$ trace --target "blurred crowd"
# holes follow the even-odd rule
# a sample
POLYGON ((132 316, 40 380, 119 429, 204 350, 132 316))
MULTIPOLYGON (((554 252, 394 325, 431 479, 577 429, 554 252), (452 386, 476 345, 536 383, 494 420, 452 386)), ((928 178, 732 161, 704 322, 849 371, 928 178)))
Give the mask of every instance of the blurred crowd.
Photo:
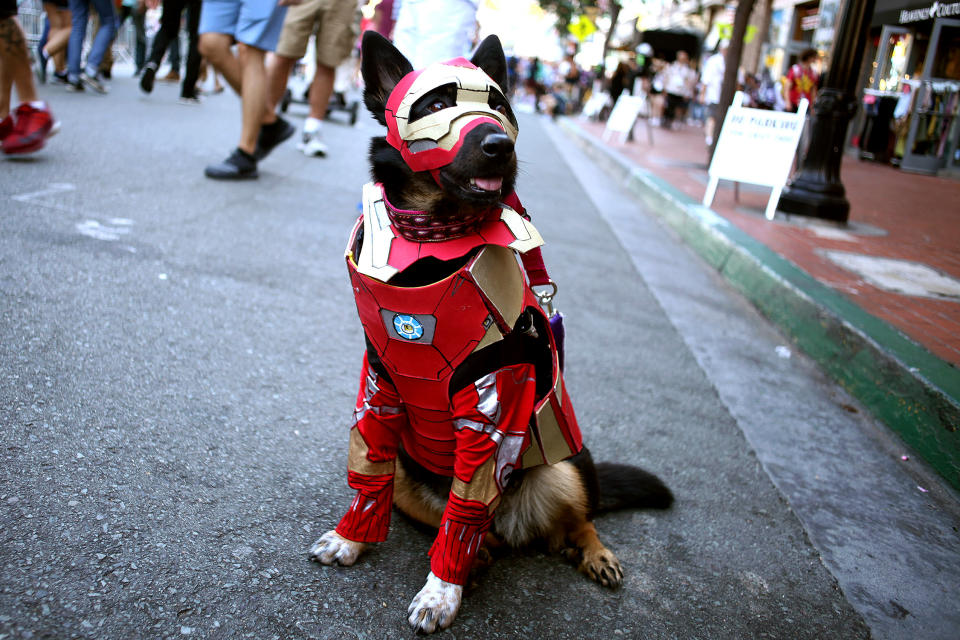
MULTIPOLYGON (((512 56, 509 60, 513 100, 520 107, 554 116, 580 114, 606 121, 621 95, 642 96, 648 102, 644 114, 655 127, 674 128, 685 126, 705 126, 707 145, 712 143, 726 66, 727 43, 721 40, 712 51, 704 52, 695 60, 688 51, 657 53, 648 45, 641 44, 636 51, 626 55, 608 69, 600 67, 588 69, 579 67, 571 53, 558 63, 512 56)), ((755 74, 738 69, 735 90, 743 93, 743 107, 783 111, 796 111, 801 98, 806 98, 812 108, 820 78, 816 69, 817 53, 812 49, 802 53, 798 62, 776 81, 768 67, 755 74)))
MULTIPOLYGON (((256 177, 256 163, 296 131, 279 114, 291 100, 301 99, 311 105, 298 146, 307 156, 326 156, 320 128, 329 108, 347 107, 341 87, 334 87, 341 66, 351 66, 355 78, 358 33, 371 28, 388 37, 419 67, 430 61, 467 55, 477 35, 477 2, 470 0, 379 0, 374 12, 360 16, 366 2, 351 0, 43 0, 42 29, 27 39, 15 17, 33 2, 0 1, 0 39, 12 46, 0 48, 0 68, 8 79, 0 92, 0 145, 6 155, 35 152, 60 128, 48 105, 36 96, 31 65, 39 83, 58 83, 70 91, 106 94, 113 74, 115 40, 124 33, 141 90, 149 95, 157 81, 179 82, 181 104, 200 105, 205 95, 233 88, 245 105, 238 147, 225 162, 207 167, 207 176, 226 179, 256 177), (309 57, 313 76, 294 88, 296 76, 309 57), (21 104, 14 109, 10 103, 11 84, 16 87, 21 104), (152 24, 159 27, 152 39, 147 38, 152 24), (308 57, 308 40, 315 49, 308 57), (259 10, 270 19, 255 17, 259 10)), ((725 71, 726 43, 720 42, 713 51, 657 51, 644 42, 633 51, 613 53, 614 64, 586 69, 577 63, 573 45, 559 62, 509 55, 510 96, 516 109, 556 116, 579 114, 606 121, 622 95, 641 97, 649 123, 667 128, 703 125, 708 146, 713 140, 725 71)), ((819 79, 815 70, 816 52, 811 49, 776 82, 767 68, 758 74, 737 72, 737 89, 743 92, 745 107, 794 111, 803 97, 813 104, 819 79)))

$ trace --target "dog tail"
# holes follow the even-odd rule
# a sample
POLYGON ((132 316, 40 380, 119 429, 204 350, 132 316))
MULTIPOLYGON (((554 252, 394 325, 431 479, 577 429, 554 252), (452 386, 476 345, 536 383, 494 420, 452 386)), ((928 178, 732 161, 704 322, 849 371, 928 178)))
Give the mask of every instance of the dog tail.
POLYGON ((602 462, 595 465, 599 489, 599 498, 597 506, 597 514, 627 508, 644 508, 667 509, 673 504, 674 497, 669 488, 656 476, 640 468, 628 465, 606 462, 602 462))

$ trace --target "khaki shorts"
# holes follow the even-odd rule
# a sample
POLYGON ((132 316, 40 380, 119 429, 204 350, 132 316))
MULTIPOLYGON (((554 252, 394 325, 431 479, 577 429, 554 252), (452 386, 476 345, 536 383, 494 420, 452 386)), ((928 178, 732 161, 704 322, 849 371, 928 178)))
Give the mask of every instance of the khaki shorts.
POLYGON ((276 54, 289 58, 300 59, 305 55, 311 35, 316 35, 316 59, 319 64, 330 67, 335 67, 348 57, 357 40, 359 28, 359 14, 357 0, 304 0, 301 4, 289 6, 279 41, 275 50, 276 54))

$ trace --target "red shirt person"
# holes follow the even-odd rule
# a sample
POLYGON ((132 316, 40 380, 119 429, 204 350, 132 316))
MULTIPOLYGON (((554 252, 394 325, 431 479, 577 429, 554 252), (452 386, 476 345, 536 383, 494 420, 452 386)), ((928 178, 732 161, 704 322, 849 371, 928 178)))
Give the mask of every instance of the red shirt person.
POLYGON ((811 111, 816 98, 819 75, 812 66, 818 57, 817 51, 813 49, 805 49, 800 56, 800 62, 791 66, 783 81, 783 93, 785 101, 785 111, 796 112, 801 99, 806 98, 810 105, 811 111))

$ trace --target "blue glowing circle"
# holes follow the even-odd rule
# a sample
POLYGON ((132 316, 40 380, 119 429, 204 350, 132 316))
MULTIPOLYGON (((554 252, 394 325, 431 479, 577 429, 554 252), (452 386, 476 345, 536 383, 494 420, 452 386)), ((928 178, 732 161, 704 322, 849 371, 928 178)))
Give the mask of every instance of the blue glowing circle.
POLYGON ((407 315, 396 314, 393 319, 394 328, 400 337, 411 341, 420 339, 424 333, 423 325, 413 316, 407 315))

